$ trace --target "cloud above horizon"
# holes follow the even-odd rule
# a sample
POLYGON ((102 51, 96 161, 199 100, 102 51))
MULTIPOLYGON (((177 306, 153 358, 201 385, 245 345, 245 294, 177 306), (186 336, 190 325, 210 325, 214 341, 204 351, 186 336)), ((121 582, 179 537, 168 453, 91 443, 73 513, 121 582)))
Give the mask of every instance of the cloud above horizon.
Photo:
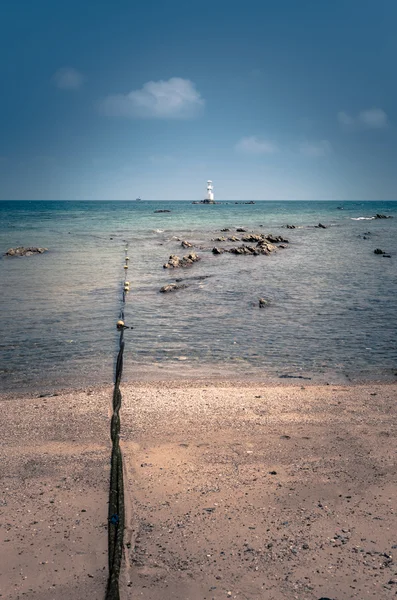
POLYGON ((382 109, 376 108, 366 109, 359 112, 357 116, 352 116, 344 111, 340 111, 337 115, 337 118, 340 124, 347 127, 357 128, 380 129, 387 127, 388 123, 388 116, 382 109))
POLYGON ((84 81, 84 77, 82 73, 75 69, 70 67, 64 67, 57 70, 53 76, 53 80, 56 86, 60 89, 70 90, 75 89, 79 89, 82 85, 84 81))
POLYGON ((239 141, 235 146, 235 151, 246 154, 252 154, 256 155, 261 154, 272 154, 278 151, 278 147, 272 142, 267 141, 255 136, 242 137, 239 141))
POLYGON ((317 142, 312 142, 306 141, 299 145, 299 150, 300 154, 309 157, 322 157, 327 155, 332 152, 332 147, 331 143, 327 140, 321 140, 317 142))
POLYGON ((205 101, 197 90, 195 84, 187 79, 173 77, 166 81, 150 81, 144 84, 141 89, 134 90, 126 94, 108 95, 101 104, 100 109, 102 113, 108 116, 132 118, 177 119, 189 119, 198 116, 205 105, 205 101))

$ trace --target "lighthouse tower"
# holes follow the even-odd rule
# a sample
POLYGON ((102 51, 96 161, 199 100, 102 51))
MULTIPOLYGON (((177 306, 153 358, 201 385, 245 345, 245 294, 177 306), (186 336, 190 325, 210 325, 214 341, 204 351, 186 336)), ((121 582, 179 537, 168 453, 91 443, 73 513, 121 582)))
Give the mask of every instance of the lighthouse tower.
POLYGON ((206 200, 209 202, 214 202, 214 197, 212 181, 208 179, 207 184, 207 193, 206 200))

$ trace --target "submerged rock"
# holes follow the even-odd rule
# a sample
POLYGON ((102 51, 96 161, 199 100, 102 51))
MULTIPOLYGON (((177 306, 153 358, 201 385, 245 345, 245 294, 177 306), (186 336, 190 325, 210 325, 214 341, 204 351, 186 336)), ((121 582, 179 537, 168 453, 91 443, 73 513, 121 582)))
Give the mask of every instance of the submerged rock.
POLYGON ((6 251, 5 256, 16 257, 29 256, 35 254, 41 254, 49 250, 47 248, 35 247, 19 247, 15 248, 11 248, 6 251))
POLYGON ((240 232, 247 232, 247 229, 242 227, 240 227, 235 229, 237 230, 235 231, 240 232))
POLYGON ((171 283, 162 287, 160 290, 161 293, 166 293, 178 290, 179 289, 183 289, 187 287, 186 285, 182 284, 171 283))
POLYGON ((154 213, 170 213, 171 211, 172 210, 164 209, 157 209, 159 210, 155 210, 154 213))
POLYGON ((317 228, 319 228, 326 229, 327 227, 321 223, 320 222, 317 226, 317 228))
POLYGON ((215 246, 212 250, 212 253, 217 255, 222 254, 225 252, 225 249, 220 248, 216 247, 215 246))
POLYGON ((373 217, 376 219, 382 219, 393 218, 392 216, 388 216, 383 214, 377 214, 373 217))
POLYGON ((288 229, 294 229, 297 227, 294 225, 287 224, 285 227, 288 229))
POLYGON ((186 248, 190 248, 194 246, 189 242, 185 240, 184 239, 181 243, 181 246, 186 249, 186 248))
POLYGON ((385 252, 385 251, 379 248, 378 248, 374 250, 374 254, 381 255, 387 254, 385 252))

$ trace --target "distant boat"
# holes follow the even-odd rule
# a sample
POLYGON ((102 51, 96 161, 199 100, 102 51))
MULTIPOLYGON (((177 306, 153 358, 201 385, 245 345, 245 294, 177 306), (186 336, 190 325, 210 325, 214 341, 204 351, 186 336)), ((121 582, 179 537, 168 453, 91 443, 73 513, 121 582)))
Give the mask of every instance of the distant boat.
POLYGON ((142 201, 140 197, 137 197, 135 201, 137 202, 141 202, 142 201))

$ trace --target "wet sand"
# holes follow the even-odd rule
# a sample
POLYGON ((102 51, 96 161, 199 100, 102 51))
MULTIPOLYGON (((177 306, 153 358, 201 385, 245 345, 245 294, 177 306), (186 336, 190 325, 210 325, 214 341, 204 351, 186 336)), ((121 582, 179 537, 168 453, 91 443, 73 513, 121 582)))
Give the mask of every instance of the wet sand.
MULTIPOLYGON (((323 386, 280 386, 194 382, 123 384, 122 445, 125 464, 128 526, 125 537, 125 555, 121 580, 121 599, 209 600, 227 598, 285 600, 392 598, 397 593, 396 453, 397 417, 397 385, 323 386)), ((107 574, 107 506, 110 448, 109 428, 111 388, 62 393, 52 398, 3 397, 0 404, 4 424, 1 445, 0 543, 1 547, 0 590, 1 598, 47 600, 104 599, 107 574)))

